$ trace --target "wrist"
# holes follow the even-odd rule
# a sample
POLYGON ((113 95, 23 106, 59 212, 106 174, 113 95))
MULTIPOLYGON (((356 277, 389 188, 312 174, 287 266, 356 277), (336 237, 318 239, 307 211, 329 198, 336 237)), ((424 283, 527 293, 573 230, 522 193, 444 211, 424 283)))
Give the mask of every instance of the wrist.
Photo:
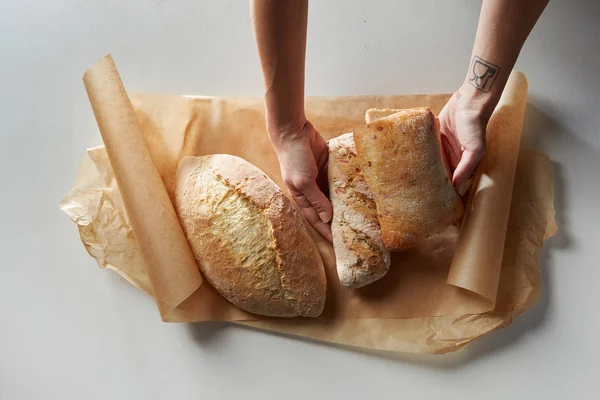
POLYGON ((304 100, 303 95, 291 95, 290 92, 272 89, 265 92, 265 115, 267 128, 270 138, 275 141, 286 140, 292 138, 299 133, 307 122, 304 106, 304 100))
POLYGON ((292 118, 276 118, 267 111, 266 120, 267 130, 270 139, 276 151, 278 151, 285 148, 287 144, 296 141, 302 137, 307 120, 303 114, 292 118))
POLYGON ((471 85, 466 79, 457 92, 458 97, 462 108, 471 112, 487 122, 491 116, 499 100, 499 94, 494 91, 484 92, 471 85))

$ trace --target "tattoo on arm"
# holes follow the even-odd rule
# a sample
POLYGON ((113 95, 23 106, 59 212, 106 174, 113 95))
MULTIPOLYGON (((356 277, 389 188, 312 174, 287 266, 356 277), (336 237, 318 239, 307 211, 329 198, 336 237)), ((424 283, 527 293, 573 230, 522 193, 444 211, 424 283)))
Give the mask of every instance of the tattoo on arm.
POLYGON ((468 77, 470 83, 476 88, 484 92, 489 92, 500 72, 500 67, 485 60, 474 55, 468 77))

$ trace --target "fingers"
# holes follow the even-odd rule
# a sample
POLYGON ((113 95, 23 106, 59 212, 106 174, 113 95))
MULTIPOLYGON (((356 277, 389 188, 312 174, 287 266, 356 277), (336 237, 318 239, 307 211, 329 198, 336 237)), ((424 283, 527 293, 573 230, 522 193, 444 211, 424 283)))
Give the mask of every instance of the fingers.
POLYGON ((303 179, 300 181, 295 183, 294 187, 302 194, 306 201, 306 205, 299 205, 302 207, 310 207, 314 208, 322 222, 326 223, 330 222, 332 214, 332 209, 331 204, 328 199, 319 188, 315 180, 303 179))
POLYGON ((461 147, 457 137, 453 133, 452 122, 449 118, 448 103, 441 112, 439 116, 440 132, 440 139, 443 152, 442 153, 446 167, 449 172, 450 177, 456 168, 461 158, 461 147))
POLYGON ((317 185, 320 190, 325 196, 328 200, 329 198, 329 192, 328 169, 328 162, 323 166, 325 167, 320 168, 317 177, 316 181, 317 185))
POLYGON ((465 149, 455 170, 453 176, 453 183, 459 195, 463 196, 467 189, 467 182, 472 175, 478 163, 485 151, 485 145, 465 149))
POLYGON ((302 208, 303 213, 308 221, 314 229, 331 243, 332 241, 332 237, 331 224, 322 222, 315 209, 311 207, 307 208, 302 208))
POLYGON ((295 195, 291 194, 295 201, 301 209, 305 217, 310 224, 315 229, 330 242, 332 242, 332 234, 330 224, 326 222, 323 222, 316 209, 312 205, 308 199, 302 194, 295 195))
POLYGON ((331 228, 329 224, 332 217, 332 208, 328 198, 323 193, 319 188, 316 181, 304 178, 296 182, 292 182, 288 184, 291 194, 295 201, 302 210, 307 220, 317 231, 331 242, 332 240, 331 228))
POLYGON ((454 137, 443 134, 441 136, 442 150, 442 154, 444 161, 445 166, 448 172, 448 175, 451 177, 459 162, 461 158, 460 149, 460 145, 456 141, 454 137))

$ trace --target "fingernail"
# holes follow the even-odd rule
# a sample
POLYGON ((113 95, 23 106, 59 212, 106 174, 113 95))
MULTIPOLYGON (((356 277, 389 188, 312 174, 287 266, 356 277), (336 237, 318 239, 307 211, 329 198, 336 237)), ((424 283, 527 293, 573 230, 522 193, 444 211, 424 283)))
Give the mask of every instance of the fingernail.
POLYGON ((325 212, 320 212, 318 213, 320 218, 323 223, 328 223, 330 219, 327 213, 325 212))

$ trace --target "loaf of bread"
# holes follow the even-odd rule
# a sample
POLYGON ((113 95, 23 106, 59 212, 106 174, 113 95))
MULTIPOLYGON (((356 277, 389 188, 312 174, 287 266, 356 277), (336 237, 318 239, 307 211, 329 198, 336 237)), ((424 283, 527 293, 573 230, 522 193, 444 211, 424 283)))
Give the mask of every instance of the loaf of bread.
POLYGON ((299 214, 278 186, 259 169, 241 158, 229 155, 211 155, 196 157, 186 157, 181 160, 177 170, 176 209, 198 265, 205 278, 222 296, 241 309, 252 313, 275 317, 318 317, 324 308, 326 289, 326 279, 323 264, 317 248, 299 214))
POLYGON ((390 263, 390 254, 383 244, 374 198, 365 181, 357 158, 355 145, 352 133, 347 133, 328 141, 329 151, 328 178, 331 203, 333 208, 332 231, 337 271, 341 284, 348 287, 356 288, 364 286, 383 277, 388 271, 390 263))
POLYGON ((373 121, 357 129, 354 134, 358 158, 367 184, 375 199, 384 243, 387 248, 393 250, 405 250, 414 247, 423 239, 458 221, 463 215, 463 204, 452 184, 443 159, 439 135, 439 122, 429 108, 415 108, 401 111, 383 118, 367 114, 373 121))

